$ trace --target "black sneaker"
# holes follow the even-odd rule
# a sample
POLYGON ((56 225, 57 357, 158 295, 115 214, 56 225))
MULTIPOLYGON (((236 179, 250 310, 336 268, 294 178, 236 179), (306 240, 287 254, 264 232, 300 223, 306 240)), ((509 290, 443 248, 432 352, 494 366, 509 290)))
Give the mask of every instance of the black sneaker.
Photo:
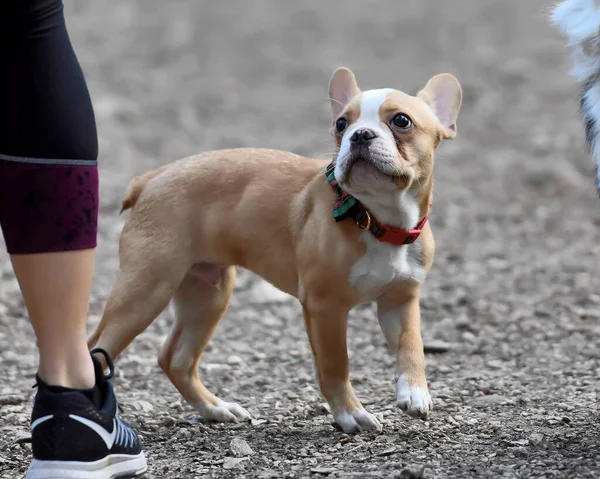
POLYGON ((97 348, 91 352, 96 376, 96 387, 89 391, 80 391, 48 386, 37 376, 38 391, 35 398, 31 421, 33 459, 25 479, 104 479, 137 477, 148 469, 138 436, 131 427, 118 416, 118 405, 110 381, 114 372, 114 366, 106 351, 97 348), (110 371, 105 377, 99 360, 93 357, 94 352, 104 354, 110 371))

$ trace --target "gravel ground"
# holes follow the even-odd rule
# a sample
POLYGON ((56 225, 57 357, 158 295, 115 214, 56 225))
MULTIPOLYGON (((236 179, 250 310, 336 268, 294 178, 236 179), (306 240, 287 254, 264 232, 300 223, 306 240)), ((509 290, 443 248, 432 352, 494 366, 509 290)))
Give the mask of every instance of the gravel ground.
MULTIPOLYGON (((445 352, 427 355, 427 372, 435 409, 426 423, 408 418, 394 407, 393 363, 370 305, 356 309, 349 322, 352 377, 358 395, 383 422, 383 433, 350 436, 336 430, 315 385, 312 359, 297 302, 242 270, 232 305, 205 355, 201 370, 208 386, 225 399, 238 401, 257 418, 252 425, 216 425, 200 422, 156 365, 156 354, 172 318, 168 310, 120 357, 115 384, 126 416, 141 432, 149 460, 149 478, 242 477, 274 478, 295 477, 469 478, 474 477, 600 477, 598 410, 600 306, 600 212, 577 110, 577 89, 568 76, 569 61, 561 38, 545 22, 551 2, 538 0, 388 1, 205 1, 71 1, 67 8, 70 33, 87 77, 96 109, 101 144, 101 209, 98 260, 91 304, 90 326, 98 321, 118 268, 117 241, 124 219, 116 214, 126 185, 133 175, 198 151, 231 146, 275 147, 314 156, 330 152, 327 82, 335 66, 351 66, 363 88, 396 87, 413 92, 436 72, 451 71, 461 80, 465 96, 456 140, 443 145, 437 157, 435 201, 431 220, 437 247, 435 264, 425 285, 422 302, 425 343, 443 342, 445 352)), ((34 338, 6 256, 0 257, 0 478, 21 477, 31 456, 27 435, 37 356, 34 338)))

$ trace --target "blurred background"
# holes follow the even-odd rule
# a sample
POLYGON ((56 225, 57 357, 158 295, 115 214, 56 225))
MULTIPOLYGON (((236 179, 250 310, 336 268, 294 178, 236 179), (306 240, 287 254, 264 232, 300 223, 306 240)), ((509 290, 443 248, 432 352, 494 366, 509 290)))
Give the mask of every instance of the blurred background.
MULTIPOLYGON (((389 87, 415 93, 435 73, 450 72, 460 80, 465 94, 456 140, 444 143, 437 153, 432 224, 437 246, 435 263, 423 290, 423 338, 442 353, 427 356, 429 383, 435 410, 426 424, 403 416, 395 407, 392 357, 387 351, 370 304, 356 309, 350 321, 351 376, 360 399, 384 422, 383 434, 348 438, 333 428, 316 386, 311 355, 297 302, 242 270, 230 311, 219 327, 200 368, 207 385, 226 400, 240 401, 258 420, 241 428, 199 423, 191 406, 185 405, 156 364, 156 354, 171 324, 168 310, 119 358, 116 385, 126 418, 142 431, 153 478, 215 477, 416 477, 424 466, 426 477, 593 477, 600 467, 591 447, 599 442, 596 397, 599 390, 600 246, 600 211, 578 111, 578 86, 567 76, 570 65, 563 39, 548 24, 550 0, 419 0, 277 1, 67 1, 67 26, 92 96, 99 130, 101 189, 100 232, 90 325, 98 321, 118 270, 118 237, 126 217, 117 214, 126 185, 134 175, 185 156, 211 149, 248 146, 279 148, 310 156, 330 155, 328 81, 334 69, 343 64, 353 70, 362 89, 389 87), (256 455, 232 466, 228 442, 234 437, 246 438, 256 455)), ((33 334, 6 256, 0 256, 0 477, 13 478, 24 469, 31 454, 26 440, 37 357, 33 334)))

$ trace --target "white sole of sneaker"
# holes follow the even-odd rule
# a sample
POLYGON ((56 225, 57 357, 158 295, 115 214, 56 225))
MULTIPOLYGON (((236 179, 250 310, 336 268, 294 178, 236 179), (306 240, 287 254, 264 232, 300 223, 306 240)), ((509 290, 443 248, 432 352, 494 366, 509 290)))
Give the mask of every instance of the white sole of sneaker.
POLYGON ((147 468, 146 460, 143 452, 136 456, 124 455, 111 455, 97 461, 91 462, 65 461, 48 461, 33 459, 33 460, 24 479, 104 479, 129 478, 138 476, 146 472, 147 468))

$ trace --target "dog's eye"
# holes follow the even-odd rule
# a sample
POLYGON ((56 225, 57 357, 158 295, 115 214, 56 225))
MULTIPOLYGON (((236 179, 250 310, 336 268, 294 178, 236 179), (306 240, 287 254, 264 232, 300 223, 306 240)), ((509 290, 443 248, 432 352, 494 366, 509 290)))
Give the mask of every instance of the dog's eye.
POLYGON ((339 118, 336 122, 335 126, 338 133, 341 132, 346 129, 346 128, 348 124, 347 120, 344 118, 339 118))
POLYGON ((396 127, 400 129, 406 130, 410 128, 412 125, 412 121, 406 115, 400 114, 395 115, 392 120, 392 124, 396 127))

